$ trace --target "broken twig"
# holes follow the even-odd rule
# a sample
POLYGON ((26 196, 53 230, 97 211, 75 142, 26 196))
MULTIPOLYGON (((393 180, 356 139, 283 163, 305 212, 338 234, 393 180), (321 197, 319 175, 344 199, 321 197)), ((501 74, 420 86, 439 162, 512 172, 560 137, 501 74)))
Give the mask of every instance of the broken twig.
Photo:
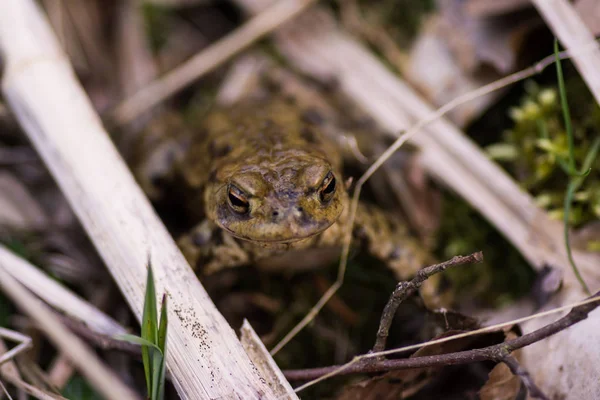
POLYGON ((454 266, 472 263, 480 263, 483 259, 483 255, 481 251, 467 256, 456 256, 445 262, 429 266, 418 271, 416 276, 411 281, 405 282, 399 282, 384 308, 376 338, 376 341, 371 352, 380 352, 385 350, 389 330, 397 309, 404 300, 416 292, 425 281, 433 275, 443 271, 448 268, 454 266))

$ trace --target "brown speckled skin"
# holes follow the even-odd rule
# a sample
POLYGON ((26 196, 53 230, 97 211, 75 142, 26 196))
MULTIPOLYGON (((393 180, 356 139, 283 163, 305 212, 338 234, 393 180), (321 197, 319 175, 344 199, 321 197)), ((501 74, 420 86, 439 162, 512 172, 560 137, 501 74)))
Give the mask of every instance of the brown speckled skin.
POLYGON ((291 112, 292 106, 282 101, 269 101, 259 107, 243 104, 232 109, 214 112, 208 115, 204 122, 208 128, 203 138, 194 142, 181 163, 181 172, 189 185, 203 191, 203 205, 206 217, 237 238, 258 242, 271 243, 293 242, 310 237, 323 231, 336 222, 347 202, 347 196, 341 180, 341 161, 334 145, 321 136, 315 127, 303 122, 298 114, 291 112), (247 194, 250 205, 249 213, 239 214, 228 203, 228 188, 231 183, 247 194), (319 188, 330 171, 336 177, 336 191, 330 201, 322 202, 319 197, 319 188))
MULTIPOLYGON (((201 126, 176 164, 175 172, 189 189, 188 208, 203 211, 204 219, 190 232, 179 239, 178 243, 189 262, 201 273, 211 273, 227 267, 251 264, 267 269, 307 269, 329 264, 338 257, 344 235, 348 228, 349 200, 342 174, 342 161, 339 149, 321 133, 318 124, 304 118, 293 103, 274 99, 266 101, 241 103, 230 109, 212 111, 203 120, 201 126), (247 194, 250 207, 247 213, 236 213, 227 200, 229 184, 233 184, 247 194), (335 192, 329 201, 323 203, 319 198, 319 190, 325 177, 330 171, 336 178, 335 192)), ((363 248, 389 266, 399 279, 408 277, 431 259, 407 233, 404 224, 396 216, 369 205, 360 204, 353 232, 354 244, 363 248)))

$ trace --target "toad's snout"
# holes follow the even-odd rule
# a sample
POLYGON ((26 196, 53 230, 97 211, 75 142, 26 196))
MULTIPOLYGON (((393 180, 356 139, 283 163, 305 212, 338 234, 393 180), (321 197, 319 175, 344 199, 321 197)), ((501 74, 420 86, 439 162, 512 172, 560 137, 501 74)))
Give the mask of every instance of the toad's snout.
POLYGON ((318 219, 311 215, 309 211, 297 204, 280 204, 264 207, 261 211, 254 214, 254 219, 252 240, 256 241, 275 242, 291 242, 307 238, 319 233, 331 225, 331 221, 324 219, 318 219))
POLYGON ((271 209, 271 216, 272 222, 277 223, 288 221, 300 221, 306 217, 304 209, 300 206, 294 206, 292 207, 279 207, 271 209))

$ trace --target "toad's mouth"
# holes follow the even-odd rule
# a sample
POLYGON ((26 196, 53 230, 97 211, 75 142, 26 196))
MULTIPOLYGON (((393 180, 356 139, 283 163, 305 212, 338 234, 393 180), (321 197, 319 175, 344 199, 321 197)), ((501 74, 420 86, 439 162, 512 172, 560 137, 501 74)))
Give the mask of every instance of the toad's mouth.
POLYGON ((298 236, 289 237, 281 239, 277 238, 266 238, 258 237, 247 235, 243 235, 226 228, 222 228, 236 238, 250 242, 269 244, 289 244, 299 242, 303 240, 311 238, 323 232, 325 229, 309 234, 298 236))
POLYGON ((310 238, 318 234, 319 233, 315 233, 315 234, 308 236, 296 238, 282 239, 261 239, 251 238, 233 235, 237 238, 248 241, 257 243, 272 244, 287 244, 296 243, 302 241, 302 240, 310 238))
POLYGON ((295 234, 290 234, 289 230, 285 230, 286 234, 280 233, 275 230, 264 230, 258 229, 254 232, 244 234, 235 231, 226 226, 221 226, 221 228, 234 237, 245 241, 267 245, 288 244, 296 243, 304 240, 309 239, 322 233, 330 227, 333 223, 333 222, 310 229, 300 229, 295 232, 295 234))

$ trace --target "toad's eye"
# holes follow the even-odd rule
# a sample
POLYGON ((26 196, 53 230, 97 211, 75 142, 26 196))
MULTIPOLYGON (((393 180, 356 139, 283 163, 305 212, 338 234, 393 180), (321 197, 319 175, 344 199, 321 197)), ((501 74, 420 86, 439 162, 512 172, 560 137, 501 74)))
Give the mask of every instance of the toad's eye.
POLYGON ((336 187, 336 179, 331 170, 326 176, 323 181, 319 189, 319 198, 322 203, 326 203, 330 201, 335 193, 336 187))
POLYGON ((246 214, 249 210, 250 207, 249 202, 245 193, 233 184, 229 184, 228 189, 228 201, 229 205, 236 213, 241 214, 246 214))

